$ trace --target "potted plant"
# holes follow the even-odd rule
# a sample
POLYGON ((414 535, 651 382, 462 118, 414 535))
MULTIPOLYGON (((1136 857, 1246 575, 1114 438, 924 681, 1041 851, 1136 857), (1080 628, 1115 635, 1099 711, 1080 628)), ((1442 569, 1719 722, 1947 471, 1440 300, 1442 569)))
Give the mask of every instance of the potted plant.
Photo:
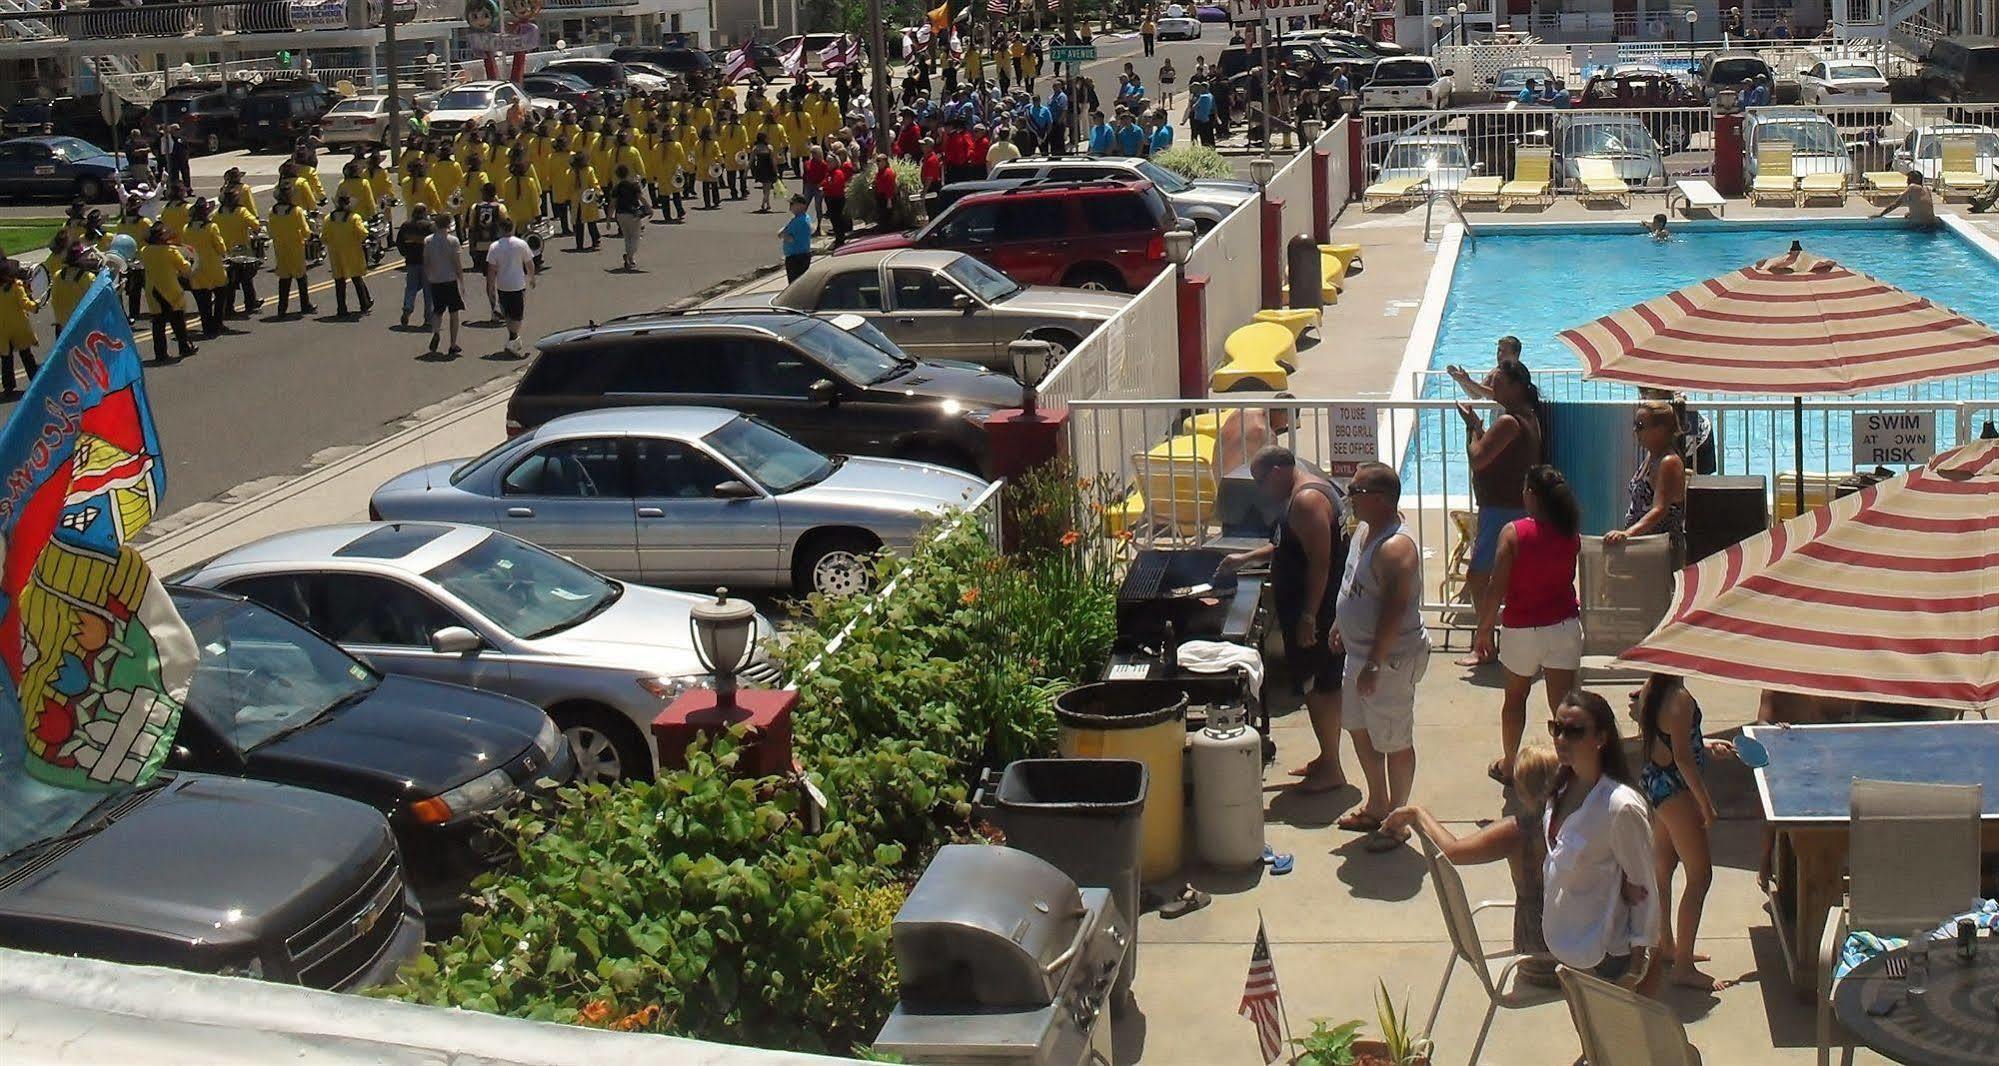
POLYGON ((1357 1019, 1334 1027, 1325 1018, 1313 1019, 1313 1030, 1306 1038, 1294 1038, 1291 1043, 1299 1049, 1291 1061, 1291 1066, 1355 1066, 1355 1042, 1362 1023, 1357 1019))
POLYGON ((1363 1023, 1357 1019, 1334 1027, 1326 1019, 1313 1019, 1313 1032, 1306 1037, 1292 1040, 1298 1051, 1291 1061, 1291 1066, 1429 1066, 1432 1048, 1429 1039, 1415 1036, 1410 1028, 1406 1002, 1398 1011, 1387 992, 1384 982, 1378 981, 1376 1004, 1380 1039, 1361 1039, 1359 1035, 1363 1023))

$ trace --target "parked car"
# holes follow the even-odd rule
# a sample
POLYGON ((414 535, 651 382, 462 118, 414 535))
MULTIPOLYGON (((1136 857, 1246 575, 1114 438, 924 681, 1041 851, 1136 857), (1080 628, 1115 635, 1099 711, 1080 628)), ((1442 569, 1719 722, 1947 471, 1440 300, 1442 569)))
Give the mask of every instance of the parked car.
POLYGON ((1405 178, 1427 178, 1432 192, 1455 192, 1474 170, 1464 137, 1454 135, 1426 134, 1400 136, 1390 144, 1384 160, 1377 169, 1374 180, 1383 182, 1405 178))
POLYGON ((633 61, 622 64, 625 69, 627 91, 636 93, 641 92, 647 93, 664 92, 675 84, 676 76, 662 68, 643 62, 633 61))
POLYGON ((1442 109, 1450 107, 1453 71, 1439 68, 1431 58, 1420 56, 1401 56, 1382 60, 1374 65, 1370 79, 1360 90, 1361 106, 1370 109, 1392 109, 1399 108, 1442 109))
POLYGON ((1660 149, 1643 122, 1629 115, 1574 113, 1564 113, 1556 124, 1554 134, 1555 173, 1558 185, 1572 187, 1580 183, 1580 161, 1584 159, 1605 159, 1610 161, 1617 176, 1634 189, 1663 190, 1667 183, 1667 175, 1660 149))
POLYGON ((519 86, 531 99, 552 101, 561 106, 566 106, 582 110, 596 101, 599 96, 598 90, 576 75, 544 71, 525 76, 519 86))
POLYGON ((332 89, 309 77, 275 79, 260 83, 244 98, 239 110, 239 133, 245 145, 253 150, 259 148, 287 150, 300 138, 316 130, 320 122, 340 98, 332 89))
MULTIPOLYGON (((242 595, 306 624, 382 672, 446 682, 517 697, 544 709, 568 739, 581 783, 651 777, 656 765, 648 730, 653 719, 679 694, 709 682, 691 643, 690 608, 704 597, 617 582, 586 568, 599 551, 579 552, 575 562, 499 531, 442 523, 359 523, 289 531, 246 545, 174 578, 179 583, 242 595)), ((745 681, 768 686, 779 677, 761 650, 745 681)), ((768 641, 771 626, 759 616, 758 631, 768 641)))
POLYGON ((182 587, 170 591, 174 604, 193 632, 200 652, 168 767, 262 780, 328 792, 366 803, 387 817, 405 856, 405 874, 432 921, 457 915, 465 887, 505 852, 491 818, 571 780, 576 764, 561 733, 542 710, 517 699, 414 678, 384 676, 273 609, 230 594, 182 587))
POLYGON ((248 81, 221 82, 184 83, 173 86, 151 105, 148 112, 148 123, 150 131, 157 131, 171 124, 180 124, 183 138, 194 152, 214 154, 242 144, 239 108, 252 89, 248 81))
POLYGON ((1556 79, 1553 71, 1546 66, 1510 66, 1501 68, 1489 82, 1488 100, 1500 103, 1516 101, 1520 92, 1526 88, 1526 83, 1531 80, 1537 89, 1556 79))
POLYGON ((32 136, 0 141, 0 195, 9 198, 45 197, 99 202, 116 198, 124 165, 122 157, 72 136, 32 136))
POLYGON ((1888 81, 1874 64, 1855 60, 1818 61, 1798 74, 1800 103, 1804 105, 1875 106, 1885 108, 1890 102, 1888 81))
POLYGON ((859 314, 893 339, 899 348, 920 358, 962 360, 1012 374, 1008 344, 1022 337, 1050 342, 1060 356, 1128 303, 1121 295, 1078 289, 1022 285, 970 255, 958 252, 901 249, 819 259, 786 288, 715 301, 708 306, 776 306, 811 312, 859 314))
POLYGON ((1694 115, 1687 110, 1706 107, 1698 92, 1685 82, 1657 69, 1592 76, 1574 103, 1576 108, 1639 112, 1652 138, 1669 154, 1685 150, 1692 143, 1694 115))
MULTIPOLYGON (((1287 38, 1281 45, 1274 45, 1270 51, 1273 64, 1287 69, 1308 85, 1323 87, 1332 83, 1336 67, 1344 66, 1350 72, 1350 81, 1356 86, 1366 84, 1379 58, 1372 53, 1337 41, 1292 41, 1287 38)), ((1217 55, 1216 65, 1225 80, 1232 81, 1263 63, 1263 48, 1231 44, 1217 55)))
POLYGON ((1157 40, 1199 40, 1203 37, 1202 23, 1198 18, 1182 16, 1180 17, 1163 17, 1156 20, 1157 40))
POLYGON ((1149 182, 1103 181, 1089 182, 1045 182, 1003 191, 975 193, 955 202, 919 230, 861 238, 834 250, 834 256, 907 247, 968 252, 1020 282, 1136 292, 1165 267, 1165 234, 1178 224, 1172 208, 1158 188, 1149 182))
POLYGON ((407 885, 395 837, 379 811, 343 797, 258 781, 165 771, 141 786, 98 793, 46 785, 13 767, 0 778, 0 944, 11 948, 262 979, 348 992, 384 983, 422 950, 423 913, 407 885))
POLYGON ((1775 74, 1764 59, 1754 52, 1738 51, 1722 51, 1708 54, 1697 60, 1693 70, 1694 83, 1706 101, 1713 102, 1719 89, 1739 89, 1743 84, 1756 82, 1760 78, 1767 79, 1774 93, 1776 82, 1775 74))
POLYGON ((453 87, 439 94, 425 118, 428 127, 433 134, 454 134, 466 128, 480 130, 504 124, 510 113, 517 108, 525 109, 527 98, 520 88, 509 82, 495 81, 475 81, 453 87))
POLYGON ((1921 98, 1926 101, 1951 103, 1999 101, 1999 37, 1946 37, 1934 41, 1920 62, 1918 76, 1921 98))
POLYGON ((1032 156, 1005 161, 990 170, 989 180, 1024 178, 1050 179, 1059 181, 1134 180, 1149 181, 1166 196, 1177 219, 1192 222, 1198 232, 1206 233, 1244 203, 1256 199, 1259 191, 1253 182, 1231 179, 1188 179, 1145 158, 1077 156, 1058 157, 1032 156))
POLYGON ((1744 123, 1743 132, 1746 174, 1752 180, 1758 175, 1758 147, 1772 140, 1789 141, 1792 146, 1793 174, 1846 173, 1850 183, 1855 174, 1851 158, 1837 127, 1820 113, 1803 107, 1769 107, 1750 112, 1744 123))
POLYGON ((1210 5, 1200 5, 1195 7, 1195 15, 1199 21, 1206 23, 1219 23, 1226 24, 1231 21, 1231 14, 1226 7, 1210 5))
POLYGON ((863 593, 871 584, 869 557, 884 547, 907 553, 929 520, 969 503, 984 487, 984 481, 944 467, 899 460, 825 455, 754 419, 715 407, 617 408, 564 416, 507 441, 478 458, 432 464, 390 479, 371 496, 370 513, 390 520, 445 520, 499 527, 560 554, 584 559, 610 577, 685 587, 744 587, 841 596, 863 593))
MULTIPOLYGON (((111 125, 106 121, 100 96, 67 96, 46 98, 28 95, 13 102, 0 117, 0 132, 9 137, 39 135, 69 136, 93 143, 110 144, 117 140, 111 125)), ((129 128, 143 120, 144 110, 119 100, 116 105, 119 128, 129 128)))
MULTIPOLYGON (((664 72, 682 74, 707 70, 716 65, 708 53, 690 47, 654 46, 621 46, 613 49, 609 56, 611 60, 622 63, 642 62, 654 65, 664 72)), ((752 56, 761 62, 762 56, 772 53, 768 45, 752 44, 752 56)), ((769 69, 774 72, 782 65, 773 62, 769 69)))
POLYGON ((553 61, 542 67, 540 71, 573 75, 585 81, 600 93, 614 101, 621 101, 627 92, 627 76, 622 64, 612 59, 596 58, 570 58, 553 61))
POLYGON ((1019 406, 1021 385, 1009 377, 966 364, 921 362, 904 353, 858 315, 815 316, 785 309, 649 313, 556 333, 538 343, 539 353, 512 395, 507 414, 508 432, 518 433, 572 412, 618 406, 715 406, 757 416, 801 442, 825 453, 868 455, 930 462, 984 475, 989 459, 983 424, 993 411, 1019 406))
MULTIPOLYGON (((389 126, 388 95, 381 94, 349 97, 335 104, 320 121, 319 136, 324 145, 381 145, 386 143, 389 126)), ((414 97, 404 96, 398 102, 398 114, 406 123, 415 106, 414 97)))
POLYGON ((1946 123, 1920 127, 1909 132, 1895 151, 1894 164, 1896 169, 1906 173, 1920 173, 1932 185, 1940 180, 1943 167, 1943 149, 1946 139, 1963 138, 1972 140, 1975 163, 1979 173, 1988 180, 1999 179, 1999 133, 1986 126, 1946 123))
POLYGON ((1286 31, 1284 40, 1313 41, 1324 43, 1333 43, 1381 58, 1408 54, 1408 49, 1396 43, 1387 41, 1376 41, 1365 36, 1348 30, 1326 29, 1310 29, 1301 31, 1286 31))

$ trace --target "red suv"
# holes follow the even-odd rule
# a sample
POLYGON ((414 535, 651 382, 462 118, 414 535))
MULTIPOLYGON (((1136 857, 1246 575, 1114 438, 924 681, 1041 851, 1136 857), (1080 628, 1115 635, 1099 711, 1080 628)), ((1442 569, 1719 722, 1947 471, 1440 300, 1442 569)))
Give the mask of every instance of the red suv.
POLYGON ((1038 182, 1007 190, 976 193, 962 197, 920 230, 857 239, 834 251, 834 255, 908 247, 964 251, 1023 283, 1137 292, 1165 266, 1165 234, 1179 223, 1165 197, 1148 181, 1097 180, 1085 182, 1038 182))

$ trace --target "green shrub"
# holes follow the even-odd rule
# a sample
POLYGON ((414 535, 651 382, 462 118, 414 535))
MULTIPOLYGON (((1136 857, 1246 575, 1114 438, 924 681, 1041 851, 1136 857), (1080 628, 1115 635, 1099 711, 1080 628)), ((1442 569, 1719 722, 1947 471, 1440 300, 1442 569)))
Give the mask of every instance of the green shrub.
POLYGON ((919 225, 923 218, 923 195, 919 165, 915 161, 896 159, 891 161, 891 168, 896 176, 897 195, 887 220, 883 222, 874 189, 875 167, 871 161, 848 182, 846 206, 850 219, 857 225, 883 225, 889 229, 908 229, 919 225))
POLYGON ((1205 145, 1185 144, 1170 148, 1152 157, 1155 164, 1189 179, 1216 178, 1233 178, 1237 175, 1232 164, 1216 150, 1205 145))

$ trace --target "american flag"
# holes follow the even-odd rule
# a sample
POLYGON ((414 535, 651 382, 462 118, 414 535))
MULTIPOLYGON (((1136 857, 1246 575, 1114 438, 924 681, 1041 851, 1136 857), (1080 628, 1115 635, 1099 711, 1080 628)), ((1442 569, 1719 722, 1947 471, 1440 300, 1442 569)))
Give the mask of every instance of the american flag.
POLYGON ((986 9, 989 13, 1003 15, 1007 14, 1010 8, 1011 0, 988 0, 986 9))
POLYGON ((857 38, 850 34, 843 34, 825 48, 818 52, 823 68, 829 71, 842 69, 852 64, 858 57, 860 46, 857 38))
POLYGON ((794 79, 801 78, 805 75, 807 66, 805 55, 805 38, 801 35, 793 49, 781 57, 781 64, 784 71, 794 79))
POLYGON ((748 45, 744 44, 729 56, 723 74, 724 83, 733 82, 750 74, 754 69, 754 64, 750 54, 748 45))
POLYGON ((1263 1061, 1267 1066, 1280 1058, 1283 1050, 1281 994, 1269 949, 1263 922, 1260 916, 1258 932, 1238 1014, 1254 1022, 1263 1061))

